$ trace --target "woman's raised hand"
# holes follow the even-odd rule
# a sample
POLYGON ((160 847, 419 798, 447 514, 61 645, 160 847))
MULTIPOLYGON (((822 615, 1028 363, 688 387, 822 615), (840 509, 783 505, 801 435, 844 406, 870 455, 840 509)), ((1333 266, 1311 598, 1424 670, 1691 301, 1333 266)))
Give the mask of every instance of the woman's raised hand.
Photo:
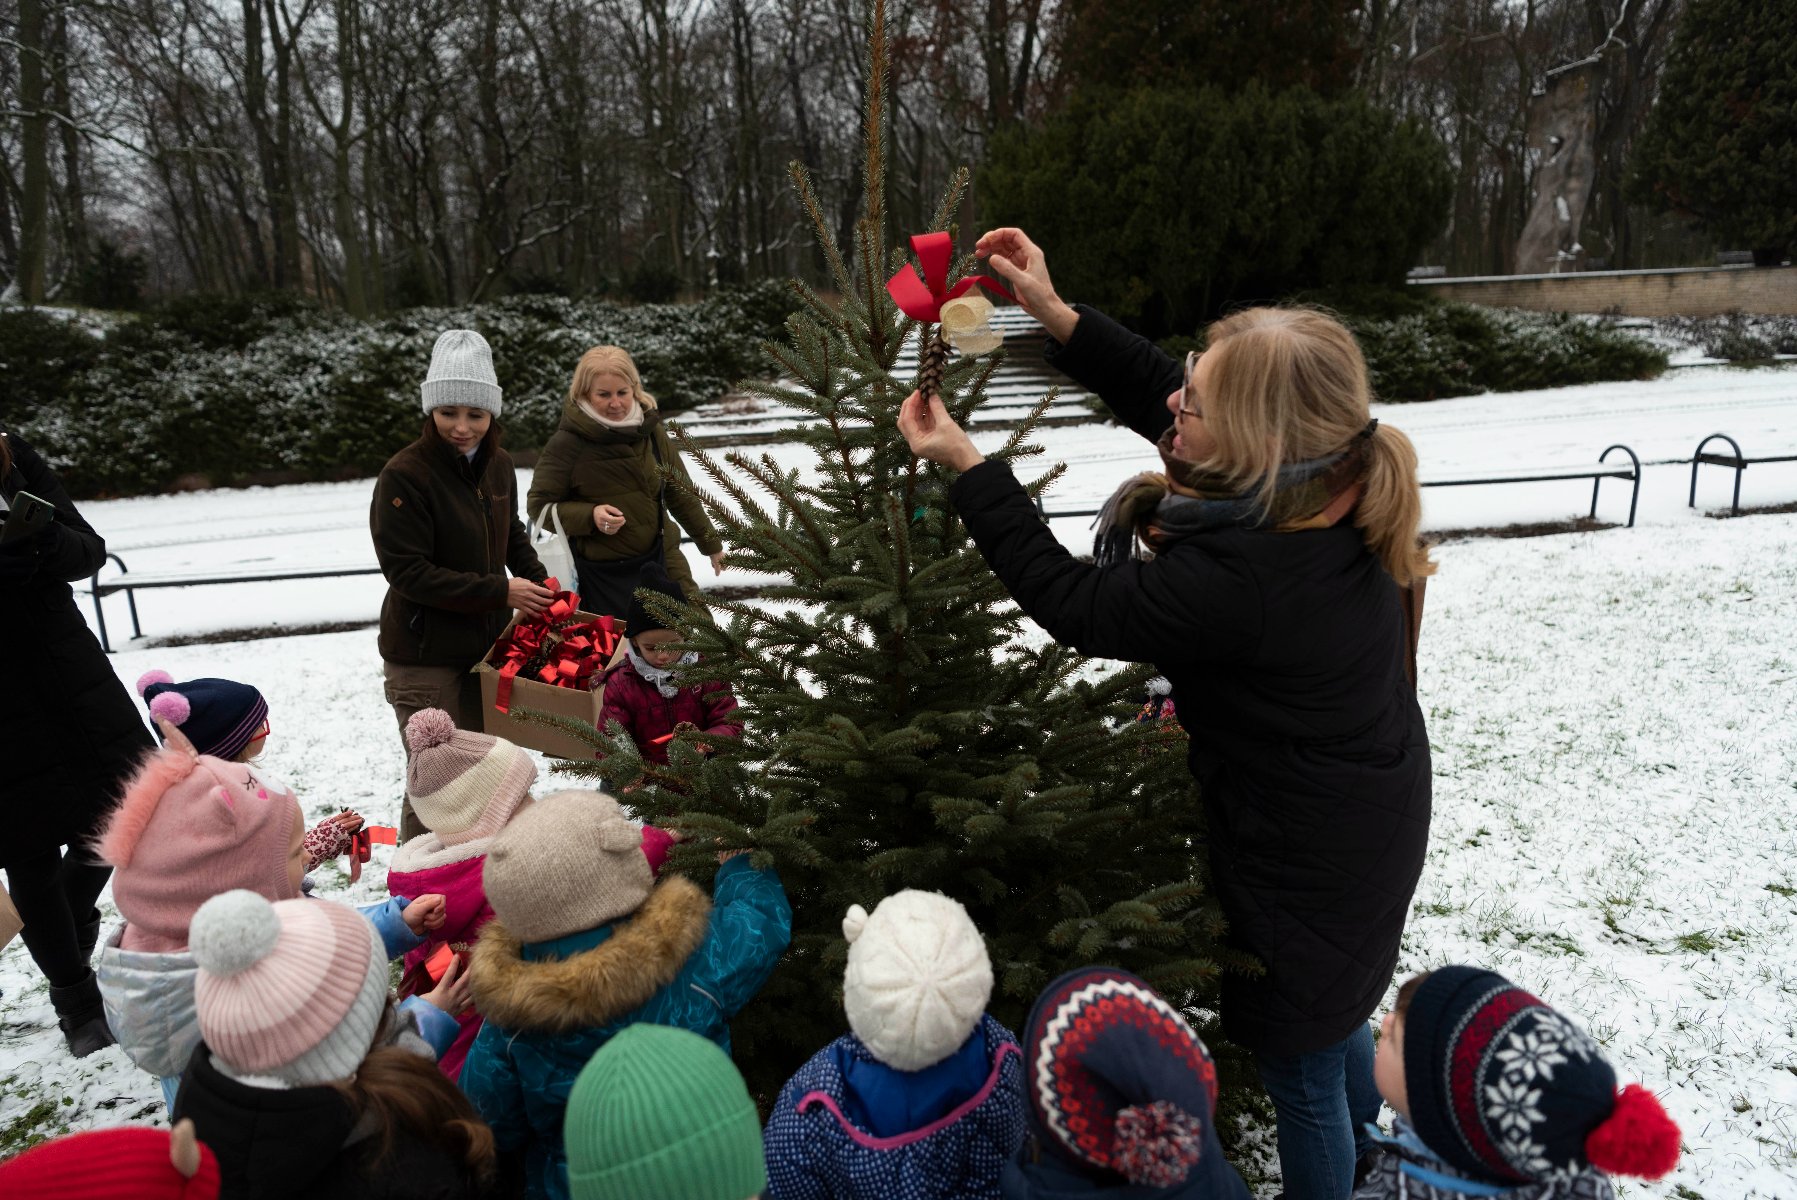
POLYGON ((553 594, 546 588, 525 578, 514 576, 508 580, 507 601, 509 606, 528 616, 534 617, 546 609, 553 600, 553 594))
POLYGON ((600 533, 610 535, 619 532, 626 523, 626 518, 620 509, 608 504, 598 504, 593 507, 593 519, 595 527, 600 533))
POLYGON ((926 397, 914 391, 903 403, 898 420, 898 426, 914 455, 958 471, 964 471, 984 460, 982 456, 962 428, 953 421, 938 396, 926 397))
POLYGON ((1064 343, 1068 341, 1078 320, 1078 313, 1058 297, 1051 280, 1043 251, 1020 228, 1002 227, 983 234, 974 247, 976 255, 985 260, 1010 286, 1021 307, 1040 322, 1051 336, 1064 343))

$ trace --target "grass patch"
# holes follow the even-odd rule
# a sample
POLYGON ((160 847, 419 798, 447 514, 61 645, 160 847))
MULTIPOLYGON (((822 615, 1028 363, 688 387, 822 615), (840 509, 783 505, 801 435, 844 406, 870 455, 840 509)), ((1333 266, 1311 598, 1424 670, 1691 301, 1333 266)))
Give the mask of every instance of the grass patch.
MULTIPOLYGON (((49 1099, 40 1099, 24 1112, 0 1128, 0 1160, 9 1158, 38 1144, 68 1132, 68 1126, 62 1118, 61 1107, 49 1099)), ((10 1088, 17 1080, 10 1077, 0 1088, 10 1088)))
POLYGON ((1789 885, 1774 883, 1764 885, 1766 890, 1784 898, 1797 898, 1797 888, 1789 885))

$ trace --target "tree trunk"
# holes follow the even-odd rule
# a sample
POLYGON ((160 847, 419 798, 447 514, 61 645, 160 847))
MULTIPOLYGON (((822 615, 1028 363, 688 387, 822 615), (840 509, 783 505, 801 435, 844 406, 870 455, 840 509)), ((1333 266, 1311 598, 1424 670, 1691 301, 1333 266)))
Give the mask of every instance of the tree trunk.
POLYGON ((45 293, 48 228, 49 167, 45 83, 46 17, 44 0, 20 0, 18 23, 19 34, 18 55, 20 79, 22 182, 20 205, 20 251, 16 281, 21 299, 28 304, 42 303, 45 293))
POLYGON ((59 6, 54 18, 51 64, 52 107, 65 118, 59 125, 63 163, 63 251, 66 261, 78 268, 89 256, 86 201, 81 162, 81 135, 75 124, 69 77, 69 50, 67 9, 59 6))

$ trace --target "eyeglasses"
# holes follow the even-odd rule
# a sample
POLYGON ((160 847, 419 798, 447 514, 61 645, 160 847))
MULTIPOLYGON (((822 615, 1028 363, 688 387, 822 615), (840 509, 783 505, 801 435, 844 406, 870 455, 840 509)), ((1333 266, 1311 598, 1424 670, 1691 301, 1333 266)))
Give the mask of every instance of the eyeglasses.
POLYGON ((1192 403, 1194 369, 1202 351, 1194 350, 1188 352, 1184 364, 1182 397, 1178 415, 1195 419, 1203 420, 1202 407, 1192 403))
POLYGON ((271 723, 266 717, 258 730, 250 739, 250 743, 268 738, 272 731, 271 723))

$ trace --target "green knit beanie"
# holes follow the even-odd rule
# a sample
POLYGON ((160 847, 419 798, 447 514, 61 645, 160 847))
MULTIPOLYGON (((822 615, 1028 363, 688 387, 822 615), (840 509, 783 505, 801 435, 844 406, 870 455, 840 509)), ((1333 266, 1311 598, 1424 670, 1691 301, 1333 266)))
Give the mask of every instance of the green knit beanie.
POLYGON ((636 1023, 613 1037, 583 1068, 570 1094, 563 1129, 571 1195, 576 1200, 649 1200, 662 1197, 684 1200, 752 1200, 767 1184, 758 1113, 744 1082, 728 1055, 714 1042, 684 1029, 636 1023))

